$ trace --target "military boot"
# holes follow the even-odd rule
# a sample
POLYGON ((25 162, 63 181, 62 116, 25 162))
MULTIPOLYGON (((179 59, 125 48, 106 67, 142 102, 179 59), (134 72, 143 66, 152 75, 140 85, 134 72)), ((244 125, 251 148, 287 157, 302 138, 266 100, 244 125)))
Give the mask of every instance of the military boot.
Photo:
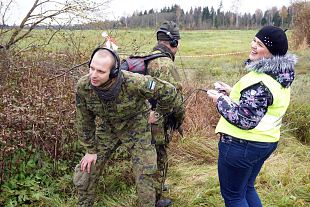
POLYGON ((87 198, 80 198, 77 205, 75 206, 78 207, 92 207, 94 202, 94 198, 93 197, 89 197, 87 198))
POLYGON ((166 207, 172 205, 172 200, 168 199, 161 199, 157 201, 156 206, 157 207, 166 207))

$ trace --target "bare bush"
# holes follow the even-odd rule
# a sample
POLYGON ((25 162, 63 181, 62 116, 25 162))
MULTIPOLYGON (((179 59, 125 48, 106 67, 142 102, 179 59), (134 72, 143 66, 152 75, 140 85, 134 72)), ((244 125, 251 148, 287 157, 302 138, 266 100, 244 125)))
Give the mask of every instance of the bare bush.
POLYGON ((186 162, 190 161, 199 164, 214 161, 216 150, 214 148, 212 143, 217 137, 214 133, 214 129, 219 119, 219 115, 216 109, 215 104, 208 98, 206 93, 202 91, 196 91, 196 89, 205 88, 210 88, 210 85, 194 84, 188 85, 183 83, 183 89, 185 96, 186 100, 185 104, 186 108, 186 114, 185 119, 183 124, 184 132, 184 137, 181 139, 179 135, 174 136, 173 141, 170 146, 170 150, 172 155, 172 163, 182 162, 186 162), (201 139, 202 136, 206 139, 201 139))
MULTIPOLYGON (((76 131, 74 125, 75 116, 74 91, 75 79, 67 75, 49 82, 48 79, 54 74, 59 72, 59 65, 50 63, 47 68, 47 58, 50 58, 48 53, 45 58, 37 56, 37 59, 33 54, 28 57, 23 55, 23 58, 14 57, 15 68, 7 72, 4 78, 5 82, 0 87, 0 96, 2 101, 0 105, 0 116, 1 122, 0 129, 1 133, 0 140, 0 181, 18 169, 18 164, 12 164, 13 161, 19 163, 26 162, 32 154, 41 152, 54 159, 54 170, 57 170, 57 161, 63 159, 73 160, 77 147, 76 138, 76 131), (13 157, 18 154, 21 150, 26 152, 27 156, 19 156, 17 160, 13 157)), ((62 57, 57 57, 58 62, 61 62, 62 57)))
MULTIPOLYGON (((15 1, 11 0, 0 0, 0 39, 3 39, 0 43, 4 46, 6 50, 10 49, 13 46, 20 41, 30 36, 31 32, 36 28, 40 26, 46 28, 59 28, 50 36, 51 38, 47 41, 49 42, 54 35, 59 29, 66 25, 72 24, 74 20, 78 21, 87 20, 95 20, 99 15, 98 11, 103 14, 106 7, 110 0, 105 0, 98 3, 88 0, 79 0, 81 1, 71 0, 64 1, 58 0, 33 0, 32 8, 30 8, 17 27, 12 27, 6 28, 7 24, 6 20, 7 20, 8 13, 13 6, 15 1), (4 35, 6 38, 4 39, 4 35)), ((30 47, 36 47, 35 43, 32 43, 27 46, 30 47)))
POLYGON ((219 116, 216 110, 215 104, 208 98, 206 93, 202 91, 199 91, 195 93, 191 93, 196 89, 205 88, 210 88, 210 86, 199 84, 192 84, 191 86, 185 85, 183 87, 184 93, 187 100, 185 103, 186 109, 186 117, 184 121, 184 127, 185 135, 194 134, 198 135, 207 136, 209 132, 213 130, 219 118, 219 116))
POLYGON ((308 1, 301 1, 293 4, 292 7, 294 11, 294 26, 293 37, 292 37, 294 44, 295 47, 305 49, 303 48, 309 47, 310 43, 310 2, 308 1))

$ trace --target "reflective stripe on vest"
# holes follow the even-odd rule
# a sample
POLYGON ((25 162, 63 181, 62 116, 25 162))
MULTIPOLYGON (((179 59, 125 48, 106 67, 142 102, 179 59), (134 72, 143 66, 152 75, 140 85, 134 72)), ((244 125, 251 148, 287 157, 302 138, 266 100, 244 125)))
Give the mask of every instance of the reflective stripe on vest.
POLYGON ((225 118, 221 116, 221 117, 215 131, 217 133, 223 133, 242 139, 254 141, 265 142, 277 142, 280 137, 280 128, 282 123, 282 119, 288 107, 290 100, 290 88, 285 88, 279 83, 270 76, 263 73, 259 73, 252 71, 244 76, 234 85, 230 94, 230 97, 234 102, 239 103, 241 91, 252 85, 262 82, 271 92, 273 96, 273 101, 272 105, 268 106, 267 112, 256 127, 253 129, 247 130, 241 129, 229 123, 225 118))

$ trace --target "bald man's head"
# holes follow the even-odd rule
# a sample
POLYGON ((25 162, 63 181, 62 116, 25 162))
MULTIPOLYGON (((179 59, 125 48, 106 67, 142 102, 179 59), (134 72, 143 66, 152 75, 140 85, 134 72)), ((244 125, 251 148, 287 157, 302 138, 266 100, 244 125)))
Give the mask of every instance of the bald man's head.
POLYGON ((94 55, 91 61, 93 62, 94 59, 105 59, 105 62, 109 62, 110 64, 109 63, 109 68, 111 69, 115 66, 116 62, 114 55, 109 51, 105 49, 99 49, 94 55))
POLYGON ((96 86, 100 86, 105 83, 110 79, 110 75, 111 69, 115 67, 116 61, 116 60, 114 56, 110 51, 103 49, 98 49, 100 50, 96 51, 91 60, 89 70, 89 74, 91 82, 92 85, 96 86))

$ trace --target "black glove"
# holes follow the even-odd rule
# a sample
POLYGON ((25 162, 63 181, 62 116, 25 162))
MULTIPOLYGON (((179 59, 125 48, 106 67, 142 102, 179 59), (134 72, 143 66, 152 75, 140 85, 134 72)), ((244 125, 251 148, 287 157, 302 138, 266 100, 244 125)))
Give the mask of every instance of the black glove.
POLYGON ((170 129, 177 130, 182 125, 184 118, 183 114, 185 114, 181 112, 175 113, 177 112, 174 112, 170 113, 167 117, 166 115, 165 122, 165 126, 168 128, 172 128, 170 129))
POLYGON ((149 102, 151 106, 152 111, 153 110, 155 110, 157 105, 157 100, 153 98, 149 98, 151 99, 148 99, 149 102))

